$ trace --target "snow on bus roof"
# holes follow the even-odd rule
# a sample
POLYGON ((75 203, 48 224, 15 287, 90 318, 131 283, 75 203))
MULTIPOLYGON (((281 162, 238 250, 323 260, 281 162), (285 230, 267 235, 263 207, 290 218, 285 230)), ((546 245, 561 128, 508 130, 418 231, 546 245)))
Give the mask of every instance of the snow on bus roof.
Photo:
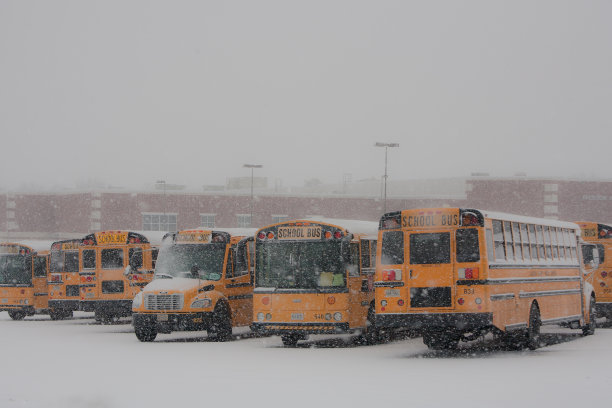
POLYGON ((52 244, 56 241, 44 240, 17 240, 15 241, 10 241, 2 242, 2 244, 16 244, 23 245, 29 247, 36 252, 45 251, 49 251, 52 244))
POLYGON ((255 235, 257 230, 256 228, 231 228, 215 227, 211 228, 207 227, 198 227, 194 228, 187 228, 176 231, 172 231, 172 233, 184 232, 191 231, 191 232, 196 231, 208 231, 221 232, 225 232, 229 234, 233 237, 240 236, 246 237, 250 237, 255 235))
POLYGON ((175 232, 188 231, 209 231, 224 232, 228 233, 232 236, 242 236, 247 237, 254 236, 258 228, 234 228, 212 227, 213 228, 207 227, 199 227, 195 228, 186 228, 175 232))
POLYGON ((378 234, 378 222, 366 221, 362 220, 340 219, 320 217, 308 217, 303 220, 316 221, 339 226, 345 229, 349 232, 357 234, 363 234, 376 238, 378 234))
POLYGON ((580 231, 579 226, 575 223, 551 219, 531 217, 505 213, 499 212, 495 212, 484 210, 476 210, 481 212, 485 217, 499 220, 523 223, 530 224, 538 224, 555 227, 562 228, 574 229, 580 231))

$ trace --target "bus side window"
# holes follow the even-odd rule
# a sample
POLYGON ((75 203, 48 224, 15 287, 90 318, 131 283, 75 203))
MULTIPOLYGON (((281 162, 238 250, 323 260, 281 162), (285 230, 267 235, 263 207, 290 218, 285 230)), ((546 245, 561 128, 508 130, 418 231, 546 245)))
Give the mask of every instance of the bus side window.
POLYGON ((235 277, 242 276, 248 274, 249 270, 248 264, 247 249, 247 245, 244 243, 239 243, 237 246, 236 251, 234 273, 235 277))
POLYGON ((371 244, 371 252, 370 250, 371 255, 370 264, 373 269, 376 265, 376 258, 377 244, 377 240, 372 240, 370 246, 371 244))
POLYGON ((143 264, 143 253, 142 248, 130 248, 129 251, 129 265, 133 268, 137 270, 142 268, 143 264))
POLYGON ((155 269, 156 261, 158 256, 159 250, 160 249, 156 248, 151 250, 151 268, 154 269, 155 269))
POLYGON ((493 233, 491 229, 486 229, 486 241, 487 253, 488 261, 489 263, 495 260, 495 254, 493 237, 493 233))
POLYGON ((349 260, 347 267, 349 271, 349 277, 354 277, 359 276, 360 272, 359 263, 360 258, 359 255, 359 247, 357 243, 350 243, 349 249, 350 253, 349 260))
POLYGON ((248 250, 249 264, 251 269, 253 269, 255 260, 254 251, 255 245, 255 241, 252 239, 248 241, 248 250))
POLYGON ((369 248, 370 241, 368 240, 361 240, 360 242, 361 256, 361 267, 364 268, 369 268, 370 266, 370 246, 369 248))
POLYGON ((234 271, 235 257, 234 255, 236 246, 232 246, 228 252, 228 256, 226 266, 226 279, 229 279, 234 278, 234 271))
POLYGON ((46 258, 42 256, 38 256, 34 258, 34 277, 45 277, 47 274, 47 270, 46 266, 47 266, 46 258))
POLYGON ((96 254, 95 250, 91 249, 87 250, 83 250, 82 253, 82 269, 86 270, 87 269, 91 270, 96 268, 96 254))
POLYGON ((599 253, 599 264, 601 265, 604 263, 605 259, 605 250, 603 245, 601 244, 597 244, 597 246, 599 253))

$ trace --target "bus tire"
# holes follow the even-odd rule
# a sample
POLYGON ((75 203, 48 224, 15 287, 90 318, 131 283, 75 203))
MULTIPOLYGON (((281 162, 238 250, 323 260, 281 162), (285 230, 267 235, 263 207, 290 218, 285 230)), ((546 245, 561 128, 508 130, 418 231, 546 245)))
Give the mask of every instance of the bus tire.
POLYGON ((65 315, 64 311, 57 309, 52 309, 49 311, 49 315, 52 321, 53 320, 59 320, 63 319, 65 315))
POLYGON ((149 326, 141 325, 135 327, 135 334, 139 341, 144 342, 150 342, 154 341, 157 335, 157 331, 155 327, 149 326))
POLYGON ((295 334, 283 334, 285 335, 281 335, 281 339, 284 346, 287 347, 296 347, 297 343, 300 338, 301 337, 295 334))
POLYGON ((16 320, 22 320, 25 318, 26 314, 24 311, 16 310, 11 310, 7 312, 11 318, 11 319, 16 320))
POLYGON ((229 341, 232 335, 232 325, 230 313, 228 306, 222 302, 218 302, 214 310, 211 325, 208 329, 209 336, 220 342, 229 341))
POLYGON ((456 350, 460 339, 460 336, 455 333, 451 332, 439 331, 433 332, 427 332, 423 333, 423 342, 429 349, 434 350, 456 350))
POLYGON ((375 326, 375 311, 373 303, 369 308, 367 314, 366 325, 364 335, 365 344, 372 345, 382 342, 383 338, 382 334, 380 329, 375 326))
POLYGON ((582 332, 584 336, 591 335, 595 334, 596 324, 596 301, 595 297, 591 294, 589 309, 589 323, 582 327, 582 332))
POLYGON ((529 317, 529 325, 527 329, 526 336, 526 345, 530 350, 534 350, 540 347, 540 337, 541 321, 540 312, 537 304, 534 302, 531 306, 529 317))

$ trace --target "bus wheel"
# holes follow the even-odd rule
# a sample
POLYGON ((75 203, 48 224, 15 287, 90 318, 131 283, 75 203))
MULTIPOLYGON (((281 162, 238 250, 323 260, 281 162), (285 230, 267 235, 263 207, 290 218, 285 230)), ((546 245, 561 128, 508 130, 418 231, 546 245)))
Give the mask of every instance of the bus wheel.
POLYGON ((232 333, 232 324, 230 315, 228 307, 223 303, 218 303, 215 308, 212 319, 211 325, 207 330, 209 335, 217 341, 227 341, 231 339, 232 333))
POLYGON ((157 335, 157 331, 155 327, 141 325, 135 327, 135 334, 139 341, 144 342, 150 342, 154 341, 157 335))
POLYGON ((22 320, 25 318, 26 314, 25 312, 17 310, 10 310, 12 311, 8 311, 9 316, 14 320, 22 320))
POLYGON ((284 346, 289 347, 294 347, 298 344, 297 343, 300 338, 298 335, 292 334, 286 334, 281 336, 281 340, 282 340, 284 346))
POLYGON ((65 312, 59 309, 51 309, 49 312, 49 313, 51 320, 60 320, 64 318, 65 314, 65 312))
POLYGON ((540 335, 541 321, 539 309, 536 303, 532 303, 529 318, 529 326, 527 330, 526 337, 526 343, 527 347, 531 350, 537 349, 540 345, 540 335))
POLYGON ((423 342, 429 349, 434 350, 453 350, 457 349, 460 338, 460 336, 455 333, 451 332, 438 331, 436 332, 429 332, 423 333, 423 342))
POLYGON ((582 332, 584 336, 591 335, 593 335, 595 331, 596 325, 596 320, 595 322, 596 314, 596 300, 594 296, 591 296, 590 300, 589 313, 589 322, 586 326, 582 327, 582 332))
POLYGON ((375 326, 375 314, 374 305, 371 305, 368 310, 366 322, 366 326, 364 336, 365 343, 369 345, 373 345, 383 341, 381 330, 375 326))

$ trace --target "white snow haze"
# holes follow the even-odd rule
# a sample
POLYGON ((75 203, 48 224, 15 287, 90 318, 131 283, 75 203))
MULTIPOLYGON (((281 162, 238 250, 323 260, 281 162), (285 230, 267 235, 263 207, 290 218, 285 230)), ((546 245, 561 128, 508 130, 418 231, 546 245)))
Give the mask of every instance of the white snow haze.
POLYGON ((3 155, 0 161, 0 189, 73 187, 93 181, 112 186, 137 187, 160 179, 197 188, 206 184, 223 184, 227 177, 250 175, 243 163, 263 164, 256 174, 291 185, 301 185, 306 178, 338 183, 347 172, 355 180, 383 175, 384 150, 373 146, 376 141, 400 143, 400 148, 389 150, 389 173, 396 179, 455 176, 481 170, 502 176, 523 172, 536 176, 610 178, 609 163, 587 153, 612 149, 612 23, 612 3, 608 1, 301 1, 67 1, 5 1, 0 2, 0 131, 3 155))

